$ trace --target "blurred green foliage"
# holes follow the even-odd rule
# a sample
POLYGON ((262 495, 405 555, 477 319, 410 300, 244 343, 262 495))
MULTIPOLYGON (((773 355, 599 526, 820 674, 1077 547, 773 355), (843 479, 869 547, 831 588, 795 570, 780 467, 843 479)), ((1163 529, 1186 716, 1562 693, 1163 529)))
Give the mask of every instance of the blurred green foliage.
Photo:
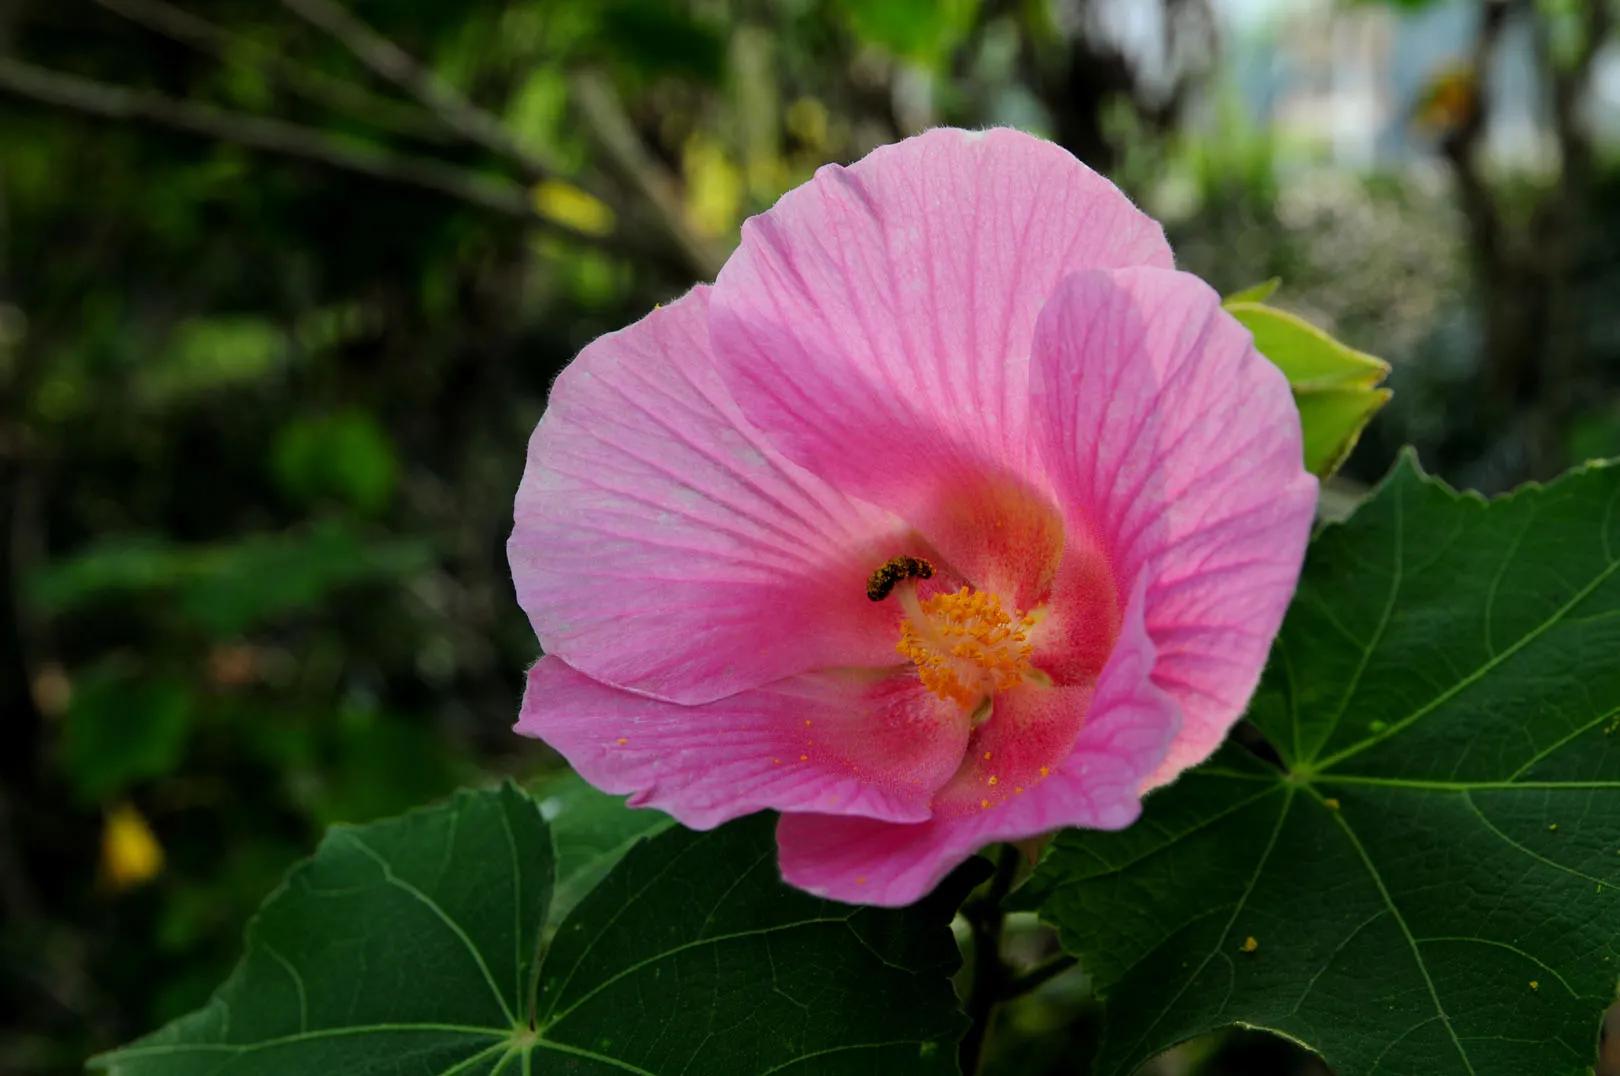
POLYGON ((880 4, 866 3, 861 0, 845 0, 841 5, 843 14, 857 38, 899 57, 929 66, 934 66, 948 60, 974 26, 981 0, 903 0, 880 4))
POLYGON ((171 773, 179 762, 194 719, 193 700, 184 682, 171 678, 143 680, 113 661, 92 669, 78 681, 65 716, 61 746, 61 766, 81 805, 93 806, 112 801, 136 783, 171 773))
POLYGON ((351 411, 332 416, 296 418, 277 432, 272 452, 272 469, 282 491, 302 503, 315 504, 328 498, 366 514, 375 514, 385 508, 394 491, 397 480, 398 462, 386 433, 372 416, 363 412, 351 411))
MULTIPOLYGON (((88 548, 42 567, 33 577, 31 595, 38 613, 56 617, 105 603, 140 601, 148 617, 159 609, 170 608, 182 623, 223 640, 290 613, 316 608, 343 585, 369 579, 394 580, 421 570, 431 560, 426 543, 412 541, 366 542, 344 523, 324 519, 296 533, 246 535, 238 540, 199 547, 180 546, 161 538, 121 536, 99 539, 88 548)), ((359 460, 344 461, 327 460, 339 477, 354 483, 359 460)), ((369 512, 372 505, 355 495, 356 508, 369 512)), ((282 464, 284 444, 277 442, 275 460, 282 464)))

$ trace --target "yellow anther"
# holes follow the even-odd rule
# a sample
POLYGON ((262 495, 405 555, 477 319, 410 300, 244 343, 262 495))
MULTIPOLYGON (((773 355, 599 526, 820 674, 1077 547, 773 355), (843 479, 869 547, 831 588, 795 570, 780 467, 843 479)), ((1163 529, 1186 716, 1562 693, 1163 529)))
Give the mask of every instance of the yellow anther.
POLYGON ((990 696, 1013 687, 1032 672, 1030 661, 1033 647, 1028 637, 1036 618, 1009 614, 995 594, 964 586, 952 593, 939 593, 923 601, 917 598, 914 584, 907 582, 898 587, 905 616, 896 650, 915 664, 923 684, 937 695, 971 709, 990 696))

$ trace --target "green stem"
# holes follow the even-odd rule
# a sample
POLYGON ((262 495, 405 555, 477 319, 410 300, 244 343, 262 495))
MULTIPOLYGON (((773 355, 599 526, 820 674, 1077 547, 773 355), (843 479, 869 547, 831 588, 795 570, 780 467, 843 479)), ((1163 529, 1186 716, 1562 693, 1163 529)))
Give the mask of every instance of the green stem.
POLYGON ((1010 845, 1002 845, 994 875, 983 892, 966 903, 961 911, 969 925, 973 942, 973 967, 966 1008, 970 1026, 959 1047, 959 1066, 962 1076, 975 1076, 979 1071, 984 1044, 994 1017, 996 1005, 1004 995, 1008 973, 999 953, 1004 921, 1001 903, 1011 888, 1019 867, 1019 852, 1010 845))
POLYGON ((1031 992, 1077 965, 1077 959, 1067 954, 1058 954, 1005 983, 1001 997, 1003 1001, 1011 1000, 1031 992))

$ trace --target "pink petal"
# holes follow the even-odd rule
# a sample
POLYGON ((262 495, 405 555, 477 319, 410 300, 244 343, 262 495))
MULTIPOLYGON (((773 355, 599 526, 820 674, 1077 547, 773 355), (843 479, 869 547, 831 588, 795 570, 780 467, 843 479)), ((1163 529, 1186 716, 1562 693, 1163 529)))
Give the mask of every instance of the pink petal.
POLYGON ((1082 688, 1015 691, 996 698, 996 712, 981 728, 966 766, 936 800, 936 814, 930 821, 908 824, 862 818, 787 813, 778 824, 781 870, 789 883, 830 899, 898 907, 923 897, 957 864, 988 843, 1025 838, 1066 826, 1119 830, 1139 816, 1141 784, 1161 759, 1179 724, 1176 701, 1152 682, 1155 653, 1142 621, 1143 599, 1140 590, 1128 607, 1121 633, 1093 694, 1082 688), (1051 748, 1048 738, 1066 727, 1074 742, 1045 776, 1036 768, 1051 748), (1076 706, 1085 713, 1077 736, 1073 736, 1076 706), (986 782, 992 771, 1000 778, 994 787, 986 782), (988 763, 981 756, 987 744, 993 756, 988 763))
POLYGON ((1157 268, 1078 273, 1062 283, 1042 312, 1034 343, 1034 428, 1070 528, 1089 529, 1110 555, 1121 592, 1146 580, 1146 624, 1159 656, 1152 676, 1177 699, 1186 717, 1182 730, 1148 785, 1157 787, 1210 754, 1244 710, 1293 591, 1314 514, 1317 483, 1303 468, 1298 414, 1283 374, 1254 350, 1250 334, 1220 308, 1219 297, 1196 277, 1157 268))
POLYGON ((661 808, 688 826, 704 829, 758 810, 815 811, 909 822, 929 818, 932 793, 957 770, 967 740, 969 721, 956 705, 934 698, 913 676, 826 672, 798 676, 702 705, 682 706, 607 687, 549 655, 531 669, 517 731, 549 742, 590 783, 609 792, 631 794, 632 805, 661 808))
POLYGON ((1037 629, 1034 639, 1034 663, 1061 685, 1090 685, 1095 681, 1110 656, 1122 619, 1121 597, 1107 552, 1096 544, 1092 535, 1080 528, 1071 528, 1056 579, 1045 599, 1046 616, 1037 629))
POLYGON ((949 575, 976 588, 991 591, 1022 612, 1045 599, 1067 558, 1064 522, 1049 495, 1007 474, 994 475, 964 462, 965 466, 940 487, 937 496, 911 503, 905 516, 927 544, 928 554, 949 575))
POLYGON ((1039 481, 1028 439, 1030 343, 1040 306, 1063 275, 1084 268, 1172 263, 1160 228, 1108 182, 1058 147, 1017 131, 937 129, 876 151, 848 168, 829 166, 744 226, 741 244, 719 275, 712 303, 712 330, 722 373, 744 412, 791 458, 843 489, 918 523, 918 506, 965 474, 1039 481))
POLYGON ((884 512, 849 498, 787 460, 744 420, 716 374, 707 333, 708 288, 698 288, 628 328, 597 339, 560 375, 531 443, 508 551, 520 603, 528 613, 543 648, 597 679, 677 702, 703 702, 813 668, 894 663, 894 613, 865 598, 866 577, 883 560, 909 549, 898 524, 884 512))

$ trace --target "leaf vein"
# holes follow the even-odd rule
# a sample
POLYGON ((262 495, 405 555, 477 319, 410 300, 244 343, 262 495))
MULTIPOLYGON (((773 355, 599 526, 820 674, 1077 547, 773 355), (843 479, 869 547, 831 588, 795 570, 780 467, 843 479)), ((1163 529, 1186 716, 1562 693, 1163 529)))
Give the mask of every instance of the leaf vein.
POLYGON ((1371 878, 1409 945, 1415 962, 1427 988, 1439 1019, 1453 1042, 1468 1073, 1473 1076, 1475 1069, 1440 1000, 1433 980, 1413 934, 1394 901, 1380 873, 1361 842, 1349 825, 1342 811, 1331 811, 1332 818, 1344 833, 1366 868, 1371 878))
POLYGON ((1179 1001, 1221 949, 1259 880, 1277 843, 1293 801, 1294 789, 1288 788, 1270 836, 1243 891, 1234 905, 1232 912, 1210 951, 1196 969, 1184 981, 1173 997, 1168 1001, 1154 1020, 1139 1036, 1127 1052, 1127 1056, 1134 1056, 1151 1037, 1153 1032, 1179 1001))
POLYGON ((1318 770, 1324 770, 1345 760, 1404 730, 1477 682, 1497 666, 1524 648, 1558 624, 1572 610, 1620 569, 1620 560, 1609 564, 1556 611, 1501 653, 1492 657, 1454 685, 1406 717, 1390 724, 1381 732, 1341 751, 1318 763, 1318 770))
POLYGON ((388 861, 363 841, 351 830, 338 830, 338 834, 373 861, 379 868, 386 883, 400 889, 424 904, 458 939, 475 962, 508 1023, 513 1025, 517 1022, 483 956, 462 927, 454 921, 437 901, 411 883, 397 876, 388 861))

